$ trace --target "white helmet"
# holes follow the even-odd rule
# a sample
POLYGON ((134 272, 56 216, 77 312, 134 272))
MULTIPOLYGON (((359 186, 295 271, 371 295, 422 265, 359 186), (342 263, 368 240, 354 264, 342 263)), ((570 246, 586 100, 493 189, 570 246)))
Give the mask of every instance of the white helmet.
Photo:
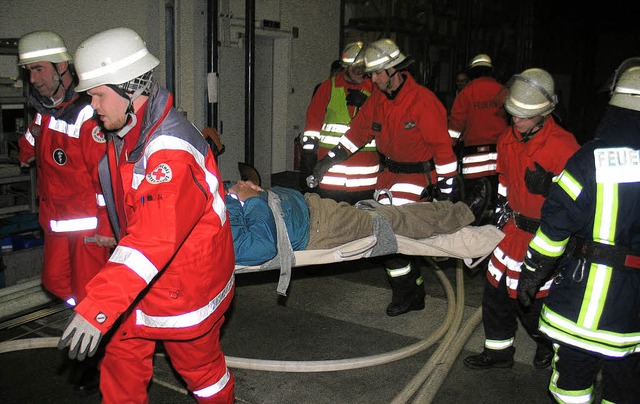
POLYGON ((393 67, 400 69, 409 65, 413 60, 401 53, 397 45, 391 39, 381 39, 370 44, 365 48, 364 53, 365 72, 368 73, 393 67))
POLYGON ((486 54, 477 54, 469 63, 469 69, 471 69, 477 67, 483 66, 491 68, 493 67, 491 58, 486 54))
POLYGON ((640 111, 640 57, 634 57, 624 61, 615 72, 612 88, 612 95, 609 104, 618 107, 640 111))
POLYGON ((521 118, 532 118, 538 116, 547 116, 553 111, 558 102, 557 97, 555 94, 553 77, 546 71, 538 68, 532 68, 524 71, 520 74, 513 76, 510 81, 509 92, 505 101, 505 109, 513 116, 521 118))
POLYGON ((362 41, 357 41, 359 42, 354 42, 347 44, 343 50, 340 58, 340 62, 342 67, 346 68, 350 66, 355 63, 358 55, 362 49, 364 45, 362 41))
POLYGON ((75 53, 75 64, 79 79, 76 91, 81 92, 103 85, 121 85, 152 71, 159 63, 158 59, 149 52, 143 39, 133 30, 126 28, 113 28, 94 35, 82 42, 75 53))
POLYGON ((51 31, 35 31, 21 37, 18 44, 18 54, 19 58, 18 65, 23 66, 33 63, 40 62, 44 62, 59 63, 72 60, 72 58, 68 51, 64 42, 58 34, 51 31))

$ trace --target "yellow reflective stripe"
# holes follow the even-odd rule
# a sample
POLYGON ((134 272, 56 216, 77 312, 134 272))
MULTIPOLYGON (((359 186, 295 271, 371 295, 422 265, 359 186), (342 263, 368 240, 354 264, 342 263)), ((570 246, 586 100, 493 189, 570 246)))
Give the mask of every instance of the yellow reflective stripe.
POLYGON ((614 183, 596 183, 597 190, 596 201, 596 212, 594 220, 593 237, 593 241, 609 244, 614 244, 615 232, 618 209, 618 184, 614 183))
POLYGON ((393 278, 403 276, 409 274, 411 269, 411 265, 409 264, 404 267, 395 269, 386 268, 386 271, 389 276, 393 278))
POLYGON ((568 242, 569 238, 563 240, 557 241, 552 240, 544 234, 542 230, 539 227, 536 232, 535 237, 531 240, 530 245, 533 249, 542 254, 546 256, 556 258, 562 255, 565 249, 568 242))
POLYGON ((582 190, 581 184, 567 171, 563 170, 559 176, 554 179, 563 190, 575 201, 579 196, 582 190))
POLYGON ((601 264, 591 263, 586 289, 590 293, 585 293, 581 306, 581 310, 577 320, 577 324, 582 327, 593 330, 598 328, 600 319, 603 311, 606 298, 608 293, 612 275, 612 268, 601 264))
POLYGON ((548 306, 544 305, 541 314, 541 320, 539 326, 539 330, 551 338, 574 346, 583 349, 612 357, 621 357, 631 354, 640 352, 640 333, 630 333, 624 334, 594 329, 585 328, 562 316, 550 310, 548 306))

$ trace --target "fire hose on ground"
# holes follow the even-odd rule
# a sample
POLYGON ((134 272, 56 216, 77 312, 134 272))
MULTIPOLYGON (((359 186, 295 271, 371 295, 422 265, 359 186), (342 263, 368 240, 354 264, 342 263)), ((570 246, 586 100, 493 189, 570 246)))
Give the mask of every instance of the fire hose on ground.
MULTIPOLYGON (((464 289, 462 260, 457 260, 456 271, 456 294, 450 282, 436 263, 428 258, 435 268, 434 272, 444 288, 447 301, 447 312, 444 320, 437 330, 420 341, 400 349, 381 354, 338 360, 306 361, 287 361, 267 360, 226 356, 227 365, 232 368, 277 372, 304 373, 338 371, 349 370, 380 365, 403 359, 418 353, 430 347, 444 337, 439 346, 424 366, 394 399, 393 404, 405 403, 415 396, 414 402, 418 403, 431 402, 465 344, 481 320, 481 311, 479 307, 460 332, 464 308, 464 289)), ((59 337, 19 339, 0 343, 0 353, 43 348, 57 348, 59 337)), ((186 389, 154 378, 155 383, 187 395, 186 389)))

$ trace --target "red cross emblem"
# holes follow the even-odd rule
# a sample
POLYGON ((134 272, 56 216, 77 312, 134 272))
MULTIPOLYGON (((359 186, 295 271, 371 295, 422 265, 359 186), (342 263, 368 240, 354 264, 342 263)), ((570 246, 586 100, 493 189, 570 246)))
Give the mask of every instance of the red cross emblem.
POLYGON ((170 167, 167 164, 161 163, 145 176, 148 182, 154 184, 165 182, 169 182, 172 177, 172 172, 170 167))

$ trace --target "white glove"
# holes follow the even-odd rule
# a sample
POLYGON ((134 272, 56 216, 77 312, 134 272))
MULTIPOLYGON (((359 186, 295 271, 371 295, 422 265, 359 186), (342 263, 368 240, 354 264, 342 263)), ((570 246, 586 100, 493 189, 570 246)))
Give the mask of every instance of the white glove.
POLYGON ((92 357, 97 351, 102 335, 99 330, 75 312, 68 322, 59 342, 58 349, 63 349, 68 346, 69 348, 69 358, 81 361, 87 357, 92 357))

